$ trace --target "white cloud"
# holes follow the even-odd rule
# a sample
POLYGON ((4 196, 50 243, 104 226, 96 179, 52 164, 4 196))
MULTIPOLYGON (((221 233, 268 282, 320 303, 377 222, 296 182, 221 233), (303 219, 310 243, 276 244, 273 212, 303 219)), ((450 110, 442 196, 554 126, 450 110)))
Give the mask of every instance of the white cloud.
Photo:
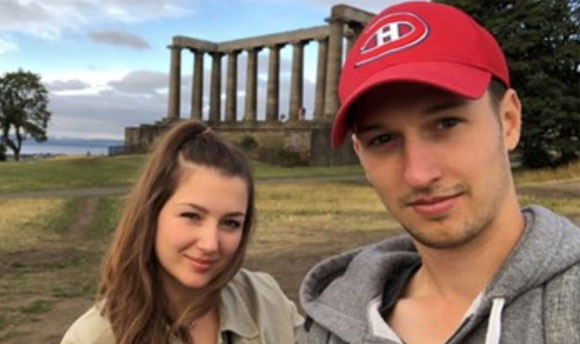
POLYGON ((18 47, 15 43, 11 41, 6 39, 0 38, 0 55, 12 52, 18 51, 18 47))
POLYGON ((56 39, 65 31, 69 30, 76 31, 85 25, 96 22, 140 22, 170 17, 184 16, 192 12, 192 1, 182 0, 52 0, 48 1, 38 0, 1 0, 0 5, 0 32, 17 32, 47 39, 56 39))
POLYGON ((309 0, 309 2, 319 4, 328 7, 330 7, 334 5, 343 4, 362 9, 370 12, 377 13, 390 5, 398 3, 405 1, 406 0, 360 0, 354 1, 346 0, 348 1, 332 0, 309 0))
MULTIPOLYGON (((260 2, 265 2, 270 3, 274 1, 284 3, 290 3, 301 2, 306 4, 330 9, 332 6, 342 4, 361 9, 369 12, 376 13, 380 12, 383 9, 391 5, 407 1, 409 0, 337 0, 266 0, 241 0, 245 3, 250 4, 256 4, 260 2)), ((428 0, 417 0, 420 1, 430 1, 428 0)))
POLYGON ((133 71, 124 76, 122 79, 110 81, 108 84, 113 90, 123 93, 146 94, 150 94, 157 93, 157 91, 168 87, 168 74, 159 72, 141 70, 139 71, 133 71))
POLYGON ((97 31, 89 32, 88 35, 94 42, 112 45, 122 46, 126 46, 132 48, 140 50, 149 49, 150 47, 146 40, 139 36, 135 34, 126 31, 118 30, 105 30, 103 31, 97 31))
POLYGON ((64 72, 45 72, 42 76, 42 81, 51 91, 51 95, 62 96, 84 96, 97 95, 102 92, 110 89, 109 82, 121 79, 126 76, 129 72, 125 70, 71 70, 64 72), (69 84, 73 80, 78 86, 80 82, 86 87, 72 87, 64 88, 60 86, 69 84), (57 85, 56 88, 50 86, 57 85))
POLYGON ((74 91, 83 90, 91 86, 90 85, 80 80, 57 80, 46 84, 48 89, 53 92, 74 91))

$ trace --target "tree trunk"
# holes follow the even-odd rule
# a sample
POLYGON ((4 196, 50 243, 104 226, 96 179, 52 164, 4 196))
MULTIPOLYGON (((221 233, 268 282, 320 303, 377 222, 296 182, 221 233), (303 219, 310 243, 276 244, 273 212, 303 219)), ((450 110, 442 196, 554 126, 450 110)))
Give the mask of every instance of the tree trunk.
POLYGON ((23 138, 20 132, 20 127, 16 127, 15 135, 16 137, 16 144, 14 148, 14 153, 15 161, 19 161, 20 157, 20 154, 22 143, 23 138))

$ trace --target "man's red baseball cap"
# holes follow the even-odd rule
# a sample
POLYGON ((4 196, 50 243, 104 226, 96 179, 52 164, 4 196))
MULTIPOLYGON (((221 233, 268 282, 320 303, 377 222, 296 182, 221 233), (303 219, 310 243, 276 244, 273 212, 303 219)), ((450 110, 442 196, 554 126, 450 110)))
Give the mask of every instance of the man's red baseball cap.
POLYGON ((408 2, 386 8, 368 23, 348 54, 342 70, 338 89, 341 106, 334 120, 331 137, 333 147, 337 148, 341 146, 350 128, 352 118, 358 114, 349 113, 349 108, 360 96, 381 85, 397 82, 415 82, 437 87, 469 99, 477 99, 483 96, 493 76, 509 87, 509 74, 506 61, 501 48, 490 33, 469 16, 460 10, 447 5, 429 2, 408 2))

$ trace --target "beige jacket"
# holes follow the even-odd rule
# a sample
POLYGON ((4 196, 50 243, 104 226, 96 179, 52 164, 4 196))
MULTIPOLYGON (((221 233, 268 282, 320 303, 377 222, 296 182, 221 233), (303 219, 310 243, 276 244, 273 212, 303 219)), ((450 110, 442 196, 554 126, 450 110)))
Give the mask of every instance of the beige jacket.
MULTIPOLYGON (((219 308, 220 320, 220 337, 219 344, 231 344, 224 342, 227 332, 231 333, 232 344, 292 344, 297 342, 297 338, 303 319, 297 312, 295 305, 287 298, 273 278, 268 274, 261 272, 252 272, 242 269, 230 283, 222 290, 219 308)), ((100 314, 98 306, 94 306, 73 323, 62 340, 60 344, 115 344, 115 338, 108 320, 100 314)))

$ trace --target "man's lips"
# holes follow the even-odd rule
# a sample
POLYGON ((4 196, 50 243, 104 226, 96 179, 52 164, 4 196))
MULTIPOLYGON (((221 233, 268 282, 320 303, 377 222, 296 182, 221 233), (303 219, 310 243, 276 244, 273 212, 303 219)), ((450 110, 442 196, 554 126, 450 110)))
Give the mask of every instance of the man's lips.
POLYGON ((428 217, 435 217, 443 215, 453 208, 462 193, 457 193, 451 195, 426 198, 420 198, 407 203, 407 205, 422 215, 428 217))

